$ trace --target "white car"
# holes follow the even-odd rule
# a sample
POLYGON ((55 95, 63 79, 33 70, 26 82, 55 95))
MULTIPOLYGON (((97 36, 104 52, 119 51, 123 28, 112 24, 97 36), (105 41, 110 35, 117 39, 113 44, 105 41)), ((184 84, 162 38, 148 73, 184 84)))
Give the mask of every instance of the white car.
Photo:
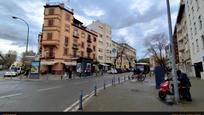
POLYGON ((110 68, 112 69, 108 71, 107 72, 111 74, 116 74, 117 72, 118 71, 114 68, 110 68))
POLYGON ((15 77, 19 74, 17 72, 13 71, 7 71, 6 73, 5 71, 4 77, 15 77))

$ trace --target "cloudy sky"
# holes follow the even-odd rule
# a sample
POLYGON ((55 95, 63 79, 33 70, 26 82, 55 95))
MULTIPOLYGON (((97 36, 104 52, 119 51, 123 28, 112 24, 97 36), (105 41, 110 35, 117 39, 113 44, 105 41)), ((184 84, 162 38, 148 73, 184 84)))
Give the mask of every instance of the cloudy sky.
MULTIPOLYGON (((70 7, 74 9, 74 13, 75 17, 81 21, 86 25, 90 24, 94 20, 99 20, 108 24, 112 26, 112 40, 118 41, 122 38, 126 40, 131 46, 137 49, 137 57, 142 58, 146 52, 143 43, 144 38, 153 34, 158 33, 165 32, 168 36, 168 24, 166 10, 166 0, 99 0, 48 0, 51 2, 64 2, 70 7)), ((11 16, 15 16, 20 17, 24 19, 30 24, 30 29, 29 50, 37 51, 37 44, 38 34, 42 29, 43 20, 44 6, 47 0, 9 0, 6 2, 2 0, 0 2, 0 51, 5 53, 9 50, 16 50, 19 54, 25 51, 26 42, 27 26, 21 21, 12 19, 11 16)), ((179 4, 179 0, 170 0, 172 14, 173 26, 174 27, 175 22, 178 11, 179 4)))

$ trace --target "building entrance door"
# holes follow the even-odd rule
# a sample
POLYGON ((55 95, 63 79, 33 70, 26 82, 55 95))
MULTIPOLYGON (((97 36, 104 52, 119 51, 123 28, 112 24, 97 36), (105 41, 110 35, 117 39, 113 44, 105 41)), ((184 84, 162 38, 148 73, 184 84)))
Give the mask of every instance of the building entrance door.
POLYGON ((52 72, 52 65, 48 65, 48 73, 51 74, 52 72))
POLYGON ((195 72, 197 78, 201 78, 201 73, 199 73, 203 71, 203 69, 202 62, 198 62, 200 63, 196 63, 194 64, 195 72))

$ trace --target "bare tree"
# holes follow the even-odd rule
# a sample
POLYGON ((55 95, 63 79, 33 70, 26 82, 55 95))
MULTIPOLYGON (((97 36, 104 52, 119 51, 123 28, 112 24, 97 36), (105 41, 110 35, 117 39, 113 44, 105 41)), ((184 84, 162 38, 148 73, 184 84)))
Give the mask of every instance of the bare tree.
POLYGON ((156 63, 162 67, 163 67, 165 72, 167 72, 168 71, 167 62, 165 51, 165 47, 168 45, 168 41, 166 35, 163 33, 160 33, 156 34, 149 36, 145 38, 144 45, 146 48, 149 54, 150 53, 154 58, 156 63))
POLYGON ((17 52, 12 50, 9 50, 5 55, 5 56, 0 55, 2 56, 0 57, 4 57, 2 59, 4 60, 3 65, 5 65, 8 69, 16 60, 17 56, 17 52))

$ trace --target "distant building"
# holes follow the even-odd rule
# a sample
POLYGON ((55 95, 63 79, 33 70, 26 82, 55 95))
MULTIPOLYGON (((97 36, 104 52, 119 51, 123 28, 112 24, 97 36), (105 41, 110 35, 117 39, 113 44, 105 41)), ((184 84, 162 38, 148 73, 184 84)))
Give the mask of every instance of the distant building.
POLYGON ((48 3, 43 7, 45 7, 44 12, 44 22, 42 31, 41 36, 41 40, 39 41, 39 45, 41 65, 41 72, 44 72, 58 74, 63 74, 68 68, 72 68, 73 71, 77 70, 76 69, 76 65, 77 63, 81 63, 82 71, 85 71, 88 66, 88 70, 90 68, 90 64, 92 65, 96 60, 97 35, 97 33, 88 29, 84 26, 82 25, 84 24, 72 16, 74 15, 73 10, 68 8, 62 3, 48 3))
POLYGON ((97 60, 100 64, 102 66, 107 70, 108 68, 106 67, 109 67, 109 69, 112 64, 112 53, 111 55, 112 47, 112 43, 111 26, 105 23, 101 22, 98 19, 97 21, 93 21, 92 24, 88 25, 87 27, 92 30, 96 31, 98 33, 97 44, 96 50, 97 54, 96 53, 97 57, 96 55, 97 60))
POLYGON ((117 57, 112 59, 113 65, 116 65, 116 68, 128 68, 133 67, 135 66, 136 54, 136 49, 135 49, 129 45, 125 43, 118 43, 114 41, 112 41, 112 48, 117 50, 118 54, 118 56, 117 57), (120 53, 123 52, 122 55, 122 59, 120 55, 120 53))

